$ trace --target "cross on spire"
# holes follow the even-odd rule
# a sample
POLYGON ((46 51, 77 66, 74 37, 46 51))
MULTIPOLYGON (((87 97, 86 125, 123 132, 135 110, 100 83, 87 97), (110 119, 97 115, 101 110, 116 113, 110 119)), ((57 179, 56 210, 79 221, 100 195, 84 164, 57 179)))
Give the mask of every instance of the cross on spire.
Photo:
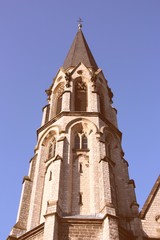
POLYGON ((82 27, 82 22, 83 22, 81 18, 79 16, 79 20, 77 21, 78 23, 78 29, 80 30, 82 27))

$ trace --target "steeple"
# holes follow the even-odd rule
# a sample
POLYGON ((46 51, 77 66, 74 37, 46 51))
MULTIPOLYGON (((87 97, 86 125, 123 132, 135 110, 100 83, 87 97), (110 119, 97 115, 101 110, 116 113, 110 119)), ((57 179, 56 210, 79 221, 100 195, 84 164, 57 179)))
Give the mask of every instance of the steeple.
POLYGON ((96 71, 98 68, 98 67, 92 54, 87 43, 82 31, 81 27, 80 26, 73 42, 66 58, 64 62, 63 66, 65 70, 69 67, 74 67, 78 65, 81 61, 86 67, 90 67, 92 68, 96 71))
POLYGON ((34 155, 30 162, 30 169, 28 175, 23 178, 23 187, 16 224, 15 224, 7 240, 28 240, 32 238, 34 240, 62 240, 66 239, 77 240, 81 239, 112 240, 141 239, 140 219, 138 217, 139 212, 134 189, 135 185, 133 180, 129 178, 127 161, 125 160, 121 144, 121 133, 118 129, 116 111, 112 106, 112 93, 101 69, 99 69, 88 46, 81 29, 82 25, 79 23, 79 29, 74 40, 64 63, 63 68, 60 68, 52 83, 51 87, 46 91, 48 95, 48 103, 43 109, 43 115, 41 127, 37 130, 37 143, 34 151, 34 155))

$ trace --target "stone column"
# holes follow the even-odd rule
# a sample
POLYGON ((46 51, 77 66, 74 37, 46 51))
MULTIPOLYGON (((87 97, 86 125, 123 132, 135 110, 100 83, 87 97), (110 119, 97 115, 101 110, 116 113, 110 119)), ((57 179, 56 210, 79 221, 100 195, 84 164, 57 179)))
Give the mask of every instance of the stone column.
POLYGON ((49 213, 45 215, 45 220, 44 235, 43 240, 58 240, 58 230, 57 226, 58 224, 57 219, 55 213, 49 213))
POLYGON ((119 240, 120 238, 119 239, 118 225, 118 221, 116 217, 111 215, 106 215, 105 220, 104 218, 103 229, 103 238, 101 239, 106 240, 119 240))
POLYGON ((92 84, 91 81, 88 85, 88 111, 91 112, 99 112, 100 108, 99 103, 99 97, 97 93, 94 89, 92 85, 90 84, 92 84))
POLYGON ((65 91, 64 91, 62 99, 62 111, 70 111, 70 103, 71 105, 70 100, 70 96, 71 94, 69 90, 65 91))

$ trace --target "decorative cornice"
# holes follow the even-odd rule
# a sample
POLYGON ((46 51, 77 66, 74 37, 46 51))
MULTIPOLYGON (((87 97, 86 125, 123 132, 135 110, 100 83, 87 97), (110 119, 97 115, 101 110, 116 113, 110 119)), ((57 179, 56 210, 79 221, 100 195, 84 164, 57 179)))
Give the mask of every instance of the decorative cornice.
POLYGON ((122 134, 110 121, 105 118, 98 112, 89 112, 73 111, 62 111, 48 122, 42 126, 37 130, 37 134, 38 134, 42 131, 47 128, 62 117, 65 116, 78 116, 85 117, 83 116, 92 117, 98 117, 111 128, 113 132, 117 134, 120 138, 121 140, 122 134))
POLYGON ((77 149, 73 148, 72 151, 75 153, 80 153, 89 152, 91 150, 87 149, 77 149))
POLYGON ((95 216, 91 216, 93 215, 89 216, 87 214, 87 218, 84 218, 86 217, 81 215, 77 215, 75 216, 71 216, 59 217, 60 222, 67 223, 77 223, 75 224, 81 223, 86 224, 84 223, 91 224, 102 224, 103 220, 103 218, 97 217, 95 216))
POLYGON ((33 237, 33 235, 37 234, 43 231, 44 229, 44 223, 42 223, 42 224, 36 227, 28 232, 24 234, 20 237, 17 239, 22 240, 24 240, 30 237, 33 237))

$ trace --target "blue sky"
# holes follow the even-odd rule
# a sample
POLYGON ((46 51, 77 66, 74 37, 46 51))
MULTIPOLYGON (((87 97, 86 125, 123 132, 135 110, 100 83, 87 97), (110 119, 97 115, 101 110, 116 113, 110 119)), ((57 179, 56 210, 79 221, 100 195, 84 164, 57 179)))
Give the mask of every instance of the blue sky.
POLYGON ((122 143, 125 154, 125 158, 129 163, 129 176, 135 180, 136 186, 137 200, 141 208, 153 185, 160 172, 159 156, 160 142, 160 110, 159 106, 160 100, 160 17, 160 0, 136 0, 132 1, 126 0, 103 0, 99 1, 83 0, 79 1, 71 0, 66 1, 62 0, 56 1, 52 0, 0 0, 0 108, 1 113, 0 122, 0 140, 1 162, 0 187, 1 191, 0 206, 0 240, 5 240, 15 222, 21 191, 23 176, 28 174, 29 160, 33 157, 36 140, 36 131, 40 126, 43 106, 47 104, 45 91, 51 84, 54 76, 62 65, 68 51, 77 31, 77 20, 80 16, 83 20, 83 32, 99 67, 102 69, 114 94, 114 106, 118 111, 118 118, 119 128, 123 134, 123 139, 122 143))

